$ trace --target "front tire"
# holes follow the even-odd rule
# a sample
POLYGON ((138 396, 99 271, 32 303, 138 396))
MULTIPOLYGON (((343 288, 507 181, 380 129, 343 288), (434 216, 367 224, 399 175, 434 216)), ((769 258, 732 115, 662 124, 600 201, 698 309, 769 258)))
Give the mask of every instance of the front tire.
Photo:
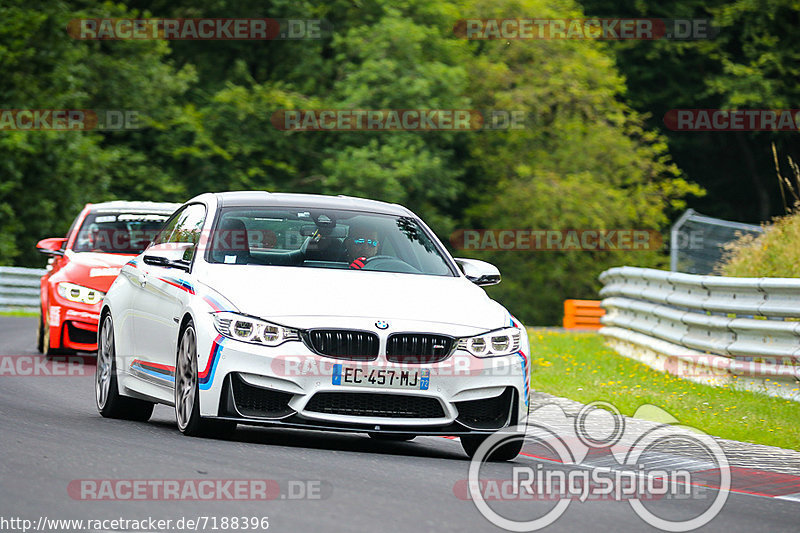
POLYGON ((151 417, 154 407, 153 403, 120 395, 116 372, 115 348, 112 317, 107 313, 102 322, 98 342, 97 362, 95 376, 95 395, 97 408, 102 417, 139 421, 147 421, 151 417))
POLYGON ((178 349, 176 362, 174 396, 175 410, 178 428, 184 435, 198 437, 228 436, 234 432, 237 424, 234 422, 200 417, 198 372, 197 367, 197 338, 193 323, 190 321, 183 331, 178 349))
POLYGON ((43 353, 47 357, 51 357, 61 355, 70 355, 76 353, 75 351, 63 348, 52 348, 50 345, 50 326, 45 321, 44 315, 42 313, 40 320, 40 326, 39 337, 37 343, 40 353, 43 353))
MULTIPOLYGON (((519 438, 495 448, 495 449, 488 458, 489 461, 499 462, 506 461, 512 461, 518 456, 522 449, 524 443, 523 439, 519 438)), ((460 440, 463 449, 470 459, 473 459, 480 445, 490 436, 486 435, 475 435, 473 436, 461 436, 460 440)))

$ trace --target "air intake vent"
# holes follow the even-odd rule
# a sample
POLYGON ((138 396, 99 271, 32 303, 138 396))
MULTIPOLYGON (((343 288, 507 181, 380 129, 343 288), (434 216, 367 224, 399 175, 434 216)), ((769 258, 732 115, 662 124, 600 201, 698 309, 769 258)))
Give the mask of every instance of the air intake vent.
POLYGON ((514 391, 512 387, 508 387, 502 394, 493 398, 454 402, 459 414, 457 421, 472 429, 480 429, 484 430, 493 429, 499 429, 503 427, 508 423, 515 396, 514 391))
POLYGON ((390 362, 413 364, 428 364, 440 362, 450 356, 455 340, 451 337, 442 335, 411 333, 390 334, 387 345, 387 358, 390 362))
POLYGON ((258 387, 245 383, 239 376, 234 374, 231 379, 234 404, 240 414, 247 417, 268 418, 282 418, 294 412, 288 405, 293 395, 289 393, 258 387))
POLYGON ((443 418, 445 414, 439 401, 434 398, 393 394, 321 392, 314 395, 305 408, 308 411, 330 414, 370 417, 405 418, 443 418))
POLYGON ((310 330, 304 336, 304 341, 309 348, 317 354, 343 360, 368 361, 376 359, 379 351, 379 340, 377 335, 371 332, 351 330, 332 330, 310 330))

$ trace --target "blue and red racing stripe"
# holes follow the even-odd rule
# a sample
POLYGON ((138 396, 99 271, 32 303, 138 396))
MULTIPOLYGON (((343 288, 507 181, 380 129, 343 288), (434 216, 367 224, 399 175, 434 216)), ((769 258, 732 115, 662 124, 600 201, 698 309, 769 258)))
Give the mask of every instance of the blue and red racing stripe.
POLYGON ((208 294, 203 296, 203 300, 216 312, 233 310, 237 309, 226 299, 222 298, 222 301, 208 294))
POLYGON ((204 370, 198 374, 199 388, 202 390, 207 390, 212 386, 215 373, 220 356, 223 348, 224 338, 220 335, 218 335, 212 344, 208 361, 204 370))
MULTIPOLYGON (((515 354, 520 358, 524 377, 525 391, 525 404, 528 405, 529 403, 529 380, 530 380, 528 364, 528 359, 526 355, 520 350, 515 354)), ((511 326, 517 328, 522 329, 518 322, 514 318, 510 316, 509 320, 511 326)))
POLYGON ((135 359, 131 364, 131 369, 139 371, 153 377, 170 382, 174 382, 175 368, 171 366, 135 359))
POLYGON ((522 351, 518 351, 516 354, 521 360, 524 377, 525 393, 525 404, 528 405, 529 403, 529 379, 528 360, 526 356, 522 351))
POLYGON ((195 294, 192 284, 187 281, 181 279, 169 277, 160 277, 158 279, 172 286, 176 287, 189 293, 193 295, 195 294))
MULTIPOLYGON (((218 335, 213 342, 206 367, 203 371, 198 373, 199 388, 203 390, 208 390, 212 385, 217 366, 223 347, 224 338, 218 335)), ((173 383, 175 379, 175 367, 136 359, 131 364, 131 369, 135 370, 156 378, 173 383)))

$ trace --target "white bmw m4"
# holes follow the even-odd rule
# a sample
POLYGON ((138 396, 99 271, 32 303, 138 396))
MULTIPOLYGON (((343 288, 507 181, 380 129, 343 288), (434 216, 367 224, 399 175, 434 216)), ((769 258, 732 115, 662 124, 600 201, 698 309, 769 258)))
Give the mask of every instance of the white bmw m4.
MULTIPOLYGON (((357 198, 259 192, 203 193, 182 206, 166 223, 151 245, 124 267, 102 302, 95 390, 98 410, 104 417, 149 420, 155 402, 174 406, 179 430, 188 435, 214 436, 232 432, 238 423, 366 433, 380 440, 409 440, 419 435, 458 436, 469 457, 496 430, 526 423, 529 397, 529 343, 524 327, 480 287, 500 282, 498 269, 485 262, 452 258, 430 229, 417 216, 402 206, 357 198)), ((520 451, 521 441, 497 449, 494 459, 513 459, 520 451)))

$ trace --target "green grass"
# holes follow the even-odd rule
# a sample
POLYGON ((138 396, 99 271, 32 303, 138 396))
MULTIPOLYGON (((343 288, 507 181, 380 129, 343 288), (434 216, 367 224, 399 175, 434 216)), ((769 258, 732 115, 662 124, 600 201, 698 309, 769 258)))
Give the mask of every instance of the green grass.
POLYGON ((585 403, 593 401, 606 401, 616 406, 622 414, 632 416, 638 407, 649 404, 662 408, 683 424, 691 426, 718 437, 746 442, 765 444, 792 449, 800 449, 800 403, 727 387, 712 387, 677 378, 669 374, 655 371, 643 364, 619 355, 604 345, 604 339, 598 334, 576 334, 531 330, 532 389, 585 403))
POLYGON ((35 317, 39 317, 39 312, 35 311, 13 310, 0 310, 0 316, 16 316, 35 317))

